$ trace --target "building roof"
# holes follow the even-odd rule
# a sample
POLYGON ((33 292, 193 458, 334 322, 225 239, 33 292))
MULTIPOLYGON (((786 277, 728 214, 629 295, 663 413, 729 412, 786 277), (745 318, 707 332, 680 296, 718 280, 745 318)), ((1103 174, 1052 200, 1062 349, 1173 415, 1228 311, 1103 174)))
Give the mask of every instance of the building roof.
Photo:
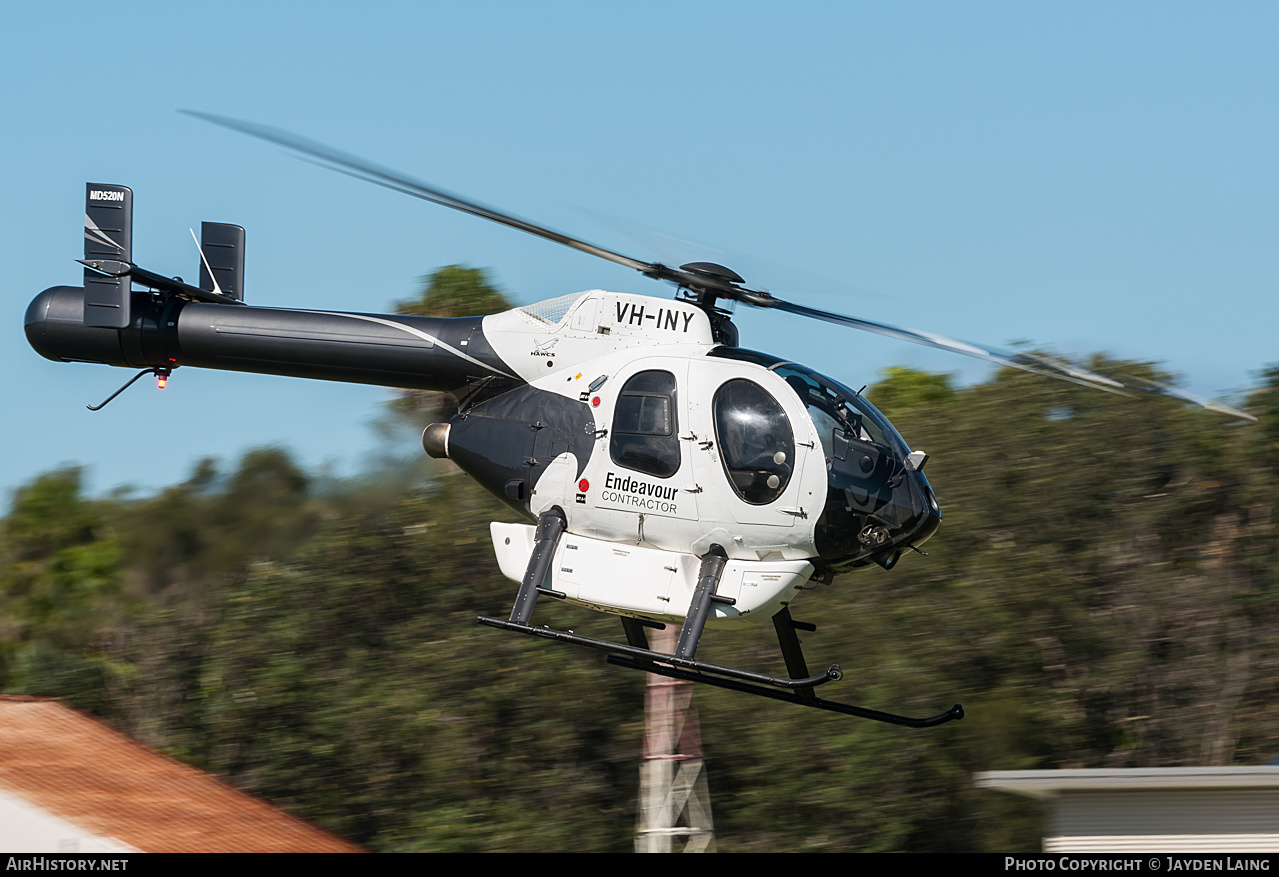
POLYGON ((1218 767, 1089 769, 1065 770, 993 771, 976 773, 974 777, 976 787, 994 789, 1041 799, 1049 799, 1064 791, 1081 790, 1119 790, 1239 788, 1279 788, 1279 766, 1222 766, 1218 767))
POLYGON ((52 699, 0 695, 0 790, 90 834, 145 852, 357 852, 361 850, 266 803, 235 790, 209 775, 156 752, 100 722, 52 699))

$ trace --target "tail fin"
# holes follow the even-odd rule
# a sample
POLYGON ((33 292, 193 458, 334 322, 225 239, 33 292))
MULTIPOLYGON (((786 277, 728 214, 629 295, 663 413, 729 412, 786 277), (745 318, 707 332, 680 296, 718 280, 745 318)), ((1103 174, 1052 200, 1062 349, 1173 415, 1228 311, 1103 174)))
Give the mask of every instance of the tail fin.
MULTIPOLYGON (((85 232, 85 261, 111 260, 132 263, 132 191, 125 186, 87 183, 86 189, 85 232)), ((84 274, 85 295, 83 320, 86 326, 120 329, 128 327, 131 321, 130 304, 131 282, 129 276, 109 277, 86 268, 84 274)))
POLYGON ((224 223, 202 222, 201 249, 208 264, 208 268, 201 260, 199 287, 206 290, 220 288, 223 294, 238 301, 244 301, 243 285, 245 234, 243 227, 224 223), (209 272, 209 267, 213 272, 213 278, 209 272), (218 280, 215 286, 214 277, 218 280))

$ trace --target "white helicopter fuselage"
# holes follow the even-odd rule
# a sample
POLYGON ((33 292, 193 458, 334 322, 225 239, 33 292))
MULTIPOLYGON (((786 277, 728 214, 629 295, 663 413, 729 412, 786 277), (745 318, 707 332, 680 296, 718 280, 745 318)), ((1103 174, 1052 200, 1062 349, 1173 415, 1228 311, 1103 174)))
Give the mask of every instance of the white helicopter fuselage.
MULTIPOLYGON (((566 532, 557 549, 547 586, 565 595, 565 600, 606 612, 666 620, 683 619, 696 586, 700 556, 720 544, 730 558, 717 593, 736 602, 715 604, 710 626, 766 620, 807 583, 814 570, 814 528, 827 494, 827 471, 820 438, 800 399, 776 373, 752 363, 706 357, 715 346, 707 314, 691 304, 595 290, 485 318, 483 332, 496 352, 533 387, 591 407, 594 450, 584 462, 568 450, 558 455, 532 486, 529 509, 534 516, 558 507, 567 519, 566 532), (755 382, 780 403, 795 434, 790 480, 772 502, 748 503, 730 484, 716 438, 711 403, 719 386, 738 378, 755 382), (669 374, 672 378, 670 443, 678 448, 672 472, 659 476, 620 464, 609 448, 622 389, 632 378, 645 372, 669 374)), ((501 570, 513 581, 522 580, 534 542, 532 525, 493 523, 492 536, 501 570)))

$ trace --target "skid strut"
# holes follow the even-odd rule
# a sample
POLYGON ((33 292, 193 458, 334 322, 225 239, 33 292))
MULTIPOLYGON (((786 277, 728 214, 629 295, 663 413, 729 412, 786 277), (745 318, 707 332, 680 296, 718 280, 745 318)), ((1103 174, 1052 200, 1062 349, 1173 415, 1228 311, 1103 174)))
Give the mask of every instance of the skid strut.
POLYGON ((560 509, 553 509, 539 516, 535 533, 535 542, 523 580, 510 616, 510 622, 527 624, 532 615, 540 592, 562 598, 562 594, 542 587, 559 541, 565 529, 565 519, 560 509))

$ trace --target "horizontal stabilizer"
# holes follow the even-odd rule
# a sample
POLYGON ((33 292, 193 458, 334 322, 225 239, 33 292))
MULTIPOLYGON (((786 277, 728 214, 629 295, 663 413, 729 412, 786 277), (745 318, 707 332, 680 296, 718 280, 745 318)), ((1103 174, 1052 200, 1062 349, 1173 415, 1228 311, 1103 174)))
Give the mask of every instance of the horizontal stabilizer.
POLYGON ((219 304, 242 305, 243 302, 224 295, 187 284, 178 278, 169 278, 127 262, 112 260, 77 260, 86 267, 86 284, 90 277, 90 270, 95 279, 101 275, 122 280, 127 283, 134 282, 151 289, 171 293, 192 300, 219 304))

